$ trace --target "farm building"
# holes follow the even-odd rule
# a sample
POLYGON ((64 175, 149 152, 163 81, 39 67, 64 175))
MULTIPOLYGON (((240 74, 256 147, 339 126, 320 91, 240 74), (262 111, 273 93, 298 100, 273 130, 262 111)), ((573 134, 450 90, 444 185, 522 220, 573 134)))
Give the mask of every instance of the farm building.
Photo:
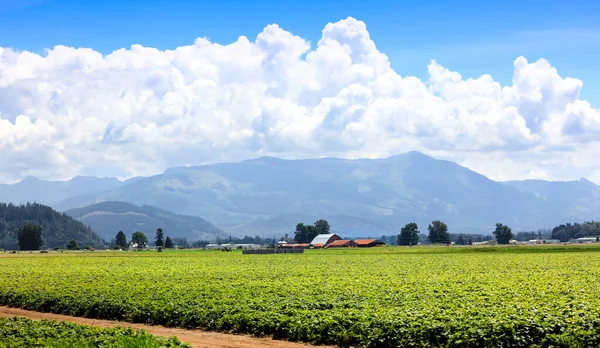
POLYGON ((578 238, 572 241, 574 243, 594 243, 597 241, 597 237, 581 237, 583 238, 578 238))
POLYGON ((340 238, 337 234, 319 234, 314 238, 310 244, 311 246, 316 247, 322 247, 327 245, 332 242, 337 240, 341 240, 341 236, 340 238))
POLYGON ((481 245, 496 245, 498 244, 496 240, 488 240, 490 241, 477 242, 473 242, 472 245, 476 246, 481 245))
POLYGON ((560 244, 560 240, 556 239, 534 239, 528 241, 528 244, 560 244))
POLYGON ((354 241, 350 240, 335 240, 327 245, 327 248, 332 248, 351 247, 356 247, 356 243, 354 241))
POLYGON ((280 248, 296 249, 301 248, 309 248, 310 245, 307 243, 288 243, 279 245, 277 246, 280 248))
POLYGON ((354 243, 359 247, 372 247, 384 245, 386 244, 376 239, 362 239, 360 240, 355 240, 354 243))

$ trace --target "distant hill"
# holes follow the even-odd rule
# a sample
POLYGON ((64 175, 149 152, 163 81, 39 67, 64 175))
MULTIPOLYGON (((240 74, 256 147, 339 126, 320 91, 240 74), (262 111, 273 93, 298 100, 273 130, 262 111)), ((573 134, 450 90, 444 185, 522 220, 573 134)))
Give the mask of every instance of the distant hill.
POLYGON ((214 240, 218 237, 222 238, 230 236, 209 222, 197 216, 178 215, 171 212, 147 205, 140 207, 130 203, 109 201, 111 202, 104 202, 81 208, 72 209, 64 213, 90 226, 106 240, 112 240, 118 231, 124 231, 129 239, 132 233, 139 230, 145 233, 149 239, 153 238, 157 228, 162 228, 167 236, 178 238, 186 238, 190 240, 214 240))
POLYGON ((497 182, 450 161, 439 160, 417 152, 411 152, 382 159, 361 159, 351 160, 331 158, 296 160, 285 160, 269 157, 263 157, 246 161, 167 169, 163 174, 123 182, 103 191, 97 190, 83 194, 66 191, 61 193, 62 200, 51 205, 61 211, 108 201, 116 201, 153 206, 179 214, 202 217, 234 236, 255 235, 266 237, 279 237, 286 233, 292 233, 297 222, 311 223, 320 218, 325 218, 331 223, 332 231, 348 237, 397 234, 402 226, 409 222, 417 222, 422 232, 426 232, 427 223, 439 218, 448 224, 450 233, 468 233, 491 234, 497 222, 508 224, 516 231, 550 228, 565 222, 600 220, 600 187, 586 180, 566 182, 531 181, 509 182, 497 182))
POLYGON ((104 192, 118 187, 125 183, 115 178, 102 178, 79 176, 67 181, 47 181, 38 179, 34 177, 28 177, 18 183, 10 185, 0 184, 0 200, 4 202, 16 204, 24 204, 28 202, 35 202, 43 204, 51 205, 69 198, 94 193, 104 192))
POLYGON ((64 214, 58 213, 51 208, 40 204, 14 205, 10 204, 0 203, 0 248, 14 250, 19 250, 17 235, 20 228, 24 225, 29 223, 42 225, 43 229, 42 234, 46 247, 51 248, 57 247, 64 248, 69 241, 75 239, 82 248, 88 245, 95 247, 103 247, 105 245, 98 235, 85 225, 64 214))

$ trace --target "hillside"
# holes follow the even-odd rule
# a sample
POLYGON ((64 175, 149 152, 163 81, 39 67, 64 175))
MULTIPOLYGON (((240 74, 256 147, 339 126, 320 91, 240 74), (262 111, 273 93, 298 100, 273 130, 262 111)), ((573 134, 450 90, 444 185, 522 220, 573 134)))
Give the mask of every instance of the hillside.
POLYGON ((48 248, 61 247, 63 249, 70 240, 75 239, 81 247, 88 245, 95 247, 101 247, 105 245, 97 234, 80 222, 64 214, 58 213, 51 208, 40 204, 15 205, 0 203, 0 248, 14 250, 18 250, 19 248, 17 237, 19 229, 24 225, 29 223, 42 225, 43 229, 42 233, 45 244, 48 248))
POLYGON ((167 236, 178 238, 186 238, 190 240, 214 240, 218 237, 223 238, 229 235, 209 222, 197 216, 188 216, 175 214, 155 207, 145 205, 140 207, 129 203, 121 202, 103 202, 89 206, 65 211, 66 214, 90 226, 106 240, 112 240, 118 231, 124 231, 128 237, 137 230, 144 232, 151 240, 157 228, 162 228, 167 236))

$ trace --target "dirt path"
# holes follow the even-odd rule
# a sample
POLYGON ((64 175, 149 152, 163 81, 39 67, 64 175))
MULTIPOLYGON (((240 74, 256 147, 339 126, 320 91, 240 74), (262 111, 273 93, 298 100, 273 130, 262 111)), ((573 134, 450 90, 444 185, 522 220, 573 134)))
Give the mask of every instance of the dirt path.
MULTIPOLYGON (((161 326, 153 326, 114 321, 92 319, 31 311, 16 308, 4 307, 0 306, 0 317, 12 317, 14 316, 25 317, 36 320, 45 319, 61 321, 67 321, 78 324, 102 327, 114 327, 118 326, 129 327, 136 329, 143 329, 154 335, 166 337, 176 336, 180 341, 188 343, 193 347, 204 348, 212 347, 223 348, 248 348, 269 347, 298 348, 315 347, 309 345, 276 340, 265 338, 257 338, 241 335, 234 335, 194 330, 168 328, 161 326)), ((320 346, 319 347, 324 348, 327 346, 320 346)))

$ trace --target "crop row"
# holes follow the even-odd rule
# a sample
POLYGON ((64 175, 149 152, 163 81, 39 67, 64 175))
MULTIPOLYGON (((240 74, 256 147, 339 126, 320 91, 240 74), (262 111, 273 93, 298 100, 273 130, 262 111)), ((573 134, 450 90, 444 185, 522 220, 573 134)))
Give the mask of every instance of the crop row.
POLYGON ((103 254, 48 256, 22 256, 0 257, 0 291, 0 304, 71 315, 262 336, 321 344, 334 344, 344 347, 522 347, 527 346, 584 347, 600 345, 600 253, 571 251, 547 253, 474 252, 449 254, 429 250, 405 252, 398 248, 368 251, 309 251, 302 255, 243 255, 239 253, 197 252, 138 253, 134 255, 103 254))
POLYGON ((16 318, 0 318, 0 348, 16 348, 21 347, 25 348, 60 347, 96 348, 109 347, 154 348, 164 348, 189 347, 189 345, 181 343, 175 338, 165 338, 152 336, 144 331, 121 327, 115 328, 101 328, 79 325, 70 323, 44 320, 38 321, 14 317, 16 318))

